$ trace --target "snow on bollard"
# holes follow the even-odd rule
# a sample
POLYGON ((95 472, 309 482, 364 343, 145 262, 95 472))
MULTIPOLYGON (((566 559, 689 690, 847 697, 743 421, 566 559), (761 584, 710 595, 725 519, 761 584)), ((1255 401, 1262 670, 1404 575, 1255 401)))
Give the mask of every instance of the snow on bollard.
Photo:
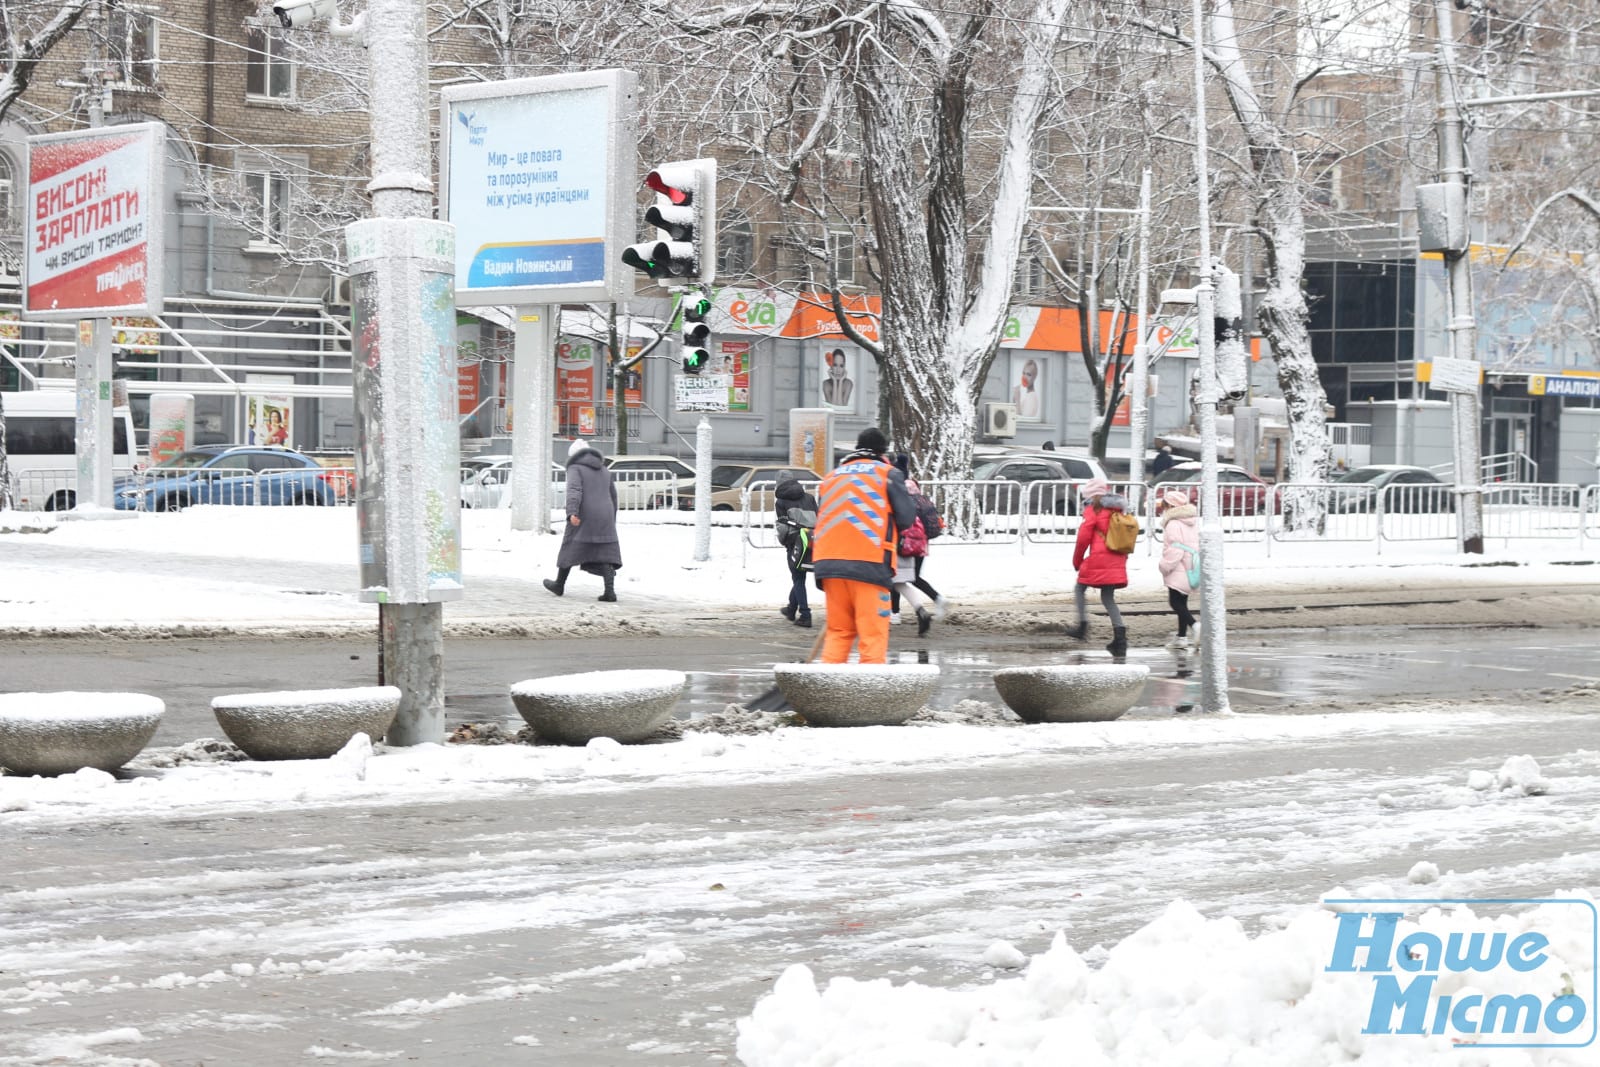
POLYGON ((1031 723, 1097 722, 1115 720, 1131 708, 1142 693, 1150 669, 1144 665, 1089 664, 1002 668, 994 672, 993 681, 1003 700, 1024 721, 1031 723))
POLYGON ((669 670, 620 670, 591 672, 520 681, 509 688, 514 705, 539 740, 582 746, 597 738, 609 738, 621 743, 644 741, 655 735, 674 711, 688 680, 684 672, 669 670))
POLYGON ((115 771, 138 754, 157 730, 166 706, 160 698, 140 693, 63 691, 0 694, 0 766, 16 775, 57 775, 92 768, 107 772, 115 771))
POLYGON ((940 668, 933 664, 784 663, 773 666, 776 683, 789 703, 811 726, 832 727, 883 725, 900 725, 922 708, 938 684, 940 668))
POLYGON ((392 686, 228 694, 214 698, 211 707, 226 736, 253 760, 328 759, 341 751, 358 733, 379 739, 387 732, 399 708, 401 690, 392 686))

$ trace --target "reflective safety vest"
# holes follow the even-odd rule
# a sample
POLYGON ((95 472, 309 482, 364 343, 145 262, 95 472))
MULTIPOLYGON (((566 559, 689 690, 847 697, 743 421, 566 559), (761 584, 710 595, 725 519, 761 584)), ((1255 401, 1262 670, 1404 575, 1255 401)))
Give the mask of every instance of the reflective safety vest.
POLYGON ((849 560, 886 565, 892 554, 890 531, 893 521, 888 489, 890 467, 886 462, 862 459, 844 463, 824 478, 818 490, 819 504, 813 551, 814 560, 849 560))

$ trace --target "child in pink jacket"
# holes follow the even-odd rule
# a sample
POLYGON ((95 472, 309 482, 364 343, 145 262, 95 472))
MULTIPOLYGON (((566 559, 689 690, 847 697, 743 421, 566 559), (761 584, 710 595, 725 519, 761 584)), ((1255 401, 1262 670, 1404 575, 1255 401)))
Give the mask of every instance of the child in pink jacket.
POLYGON ((1177 635, 1168 646, 1179 649, 1192 649, 1196 642, 1190 631, 1196 627, 1196 620, 1188 605, 1189 594, 1195 591, 1189 580, 1189 570, 1199 573, 1198 556, 1199 548, 1198 515, 1187 494, 1180 490, 1170 490, 1162 497, 1165 508, 1162 515, 1164 548, 1158 565, 1168 591, 1169 605, 1177 617, 1178 625, 1177 635))

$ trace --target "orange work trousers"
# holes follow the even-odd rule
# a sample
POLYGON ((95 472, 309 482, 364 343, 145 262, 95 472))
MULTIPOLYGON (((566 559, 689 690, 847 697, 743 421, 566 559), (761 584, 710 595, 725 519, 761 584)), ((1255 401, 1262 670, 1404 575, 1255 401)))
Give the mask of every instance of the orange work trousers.
POLYGON ((852 645, 859 639, 859 663, 882 664, 887 662, 890 621, 890 591, 882 586, 859 581, 837 578, 826 578, 822 582, 825 595, 826 629, 821 661, 825 663, 842 663, 847 662, 852 645))

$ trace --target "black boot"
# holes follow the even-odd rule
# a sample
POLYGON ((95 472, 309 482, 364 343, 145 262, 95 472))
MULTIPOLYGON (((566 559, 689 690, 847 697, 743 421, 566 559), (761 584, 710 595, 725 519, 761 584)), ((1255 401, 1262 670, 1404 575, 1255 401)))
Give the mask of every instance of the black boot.
POLYGON ((1063 633, 1068 637, 1074 640, 1082 641, 1086 639, 1088 630, 1088 624, 1086 620, 1072 625, 1064 626, 1063 633))
POLYGON ((604 591, 597 599, 603 602, 615 602, 617 598, 614 591, 614 583, 615 571, 614 567, 607 567, 603 575, 604 591))
POLYGON ((780 609, 780 614, 791 622, 795 621, 796 613, 796 608, 792 605, 787 605, 780 609))
POLYGON ((917 634, 920 638, 927 634, 932 622, 932 615, 924 608, 918 607, 916 611, 918 629, 917 634))
POLYGON ((797 613, 793 621, 796 626, 803 628, 812 628, 812 617, 809 611, 805 611, 797 613))
POLYGON ((1114 627, 1114 634, 1113 639, 1106 647, 1107 651, 1115 658, 1121 658, 1125 656, 1128 647, 1127 640, 1127 627, 1114 627))
POLYGON ((559 568, 556 580, 545 579, 542 583, 546 589, 556 596, 560 596, 564 595, 564 587, 567 577, 570 572, 570 568, 559 568))

